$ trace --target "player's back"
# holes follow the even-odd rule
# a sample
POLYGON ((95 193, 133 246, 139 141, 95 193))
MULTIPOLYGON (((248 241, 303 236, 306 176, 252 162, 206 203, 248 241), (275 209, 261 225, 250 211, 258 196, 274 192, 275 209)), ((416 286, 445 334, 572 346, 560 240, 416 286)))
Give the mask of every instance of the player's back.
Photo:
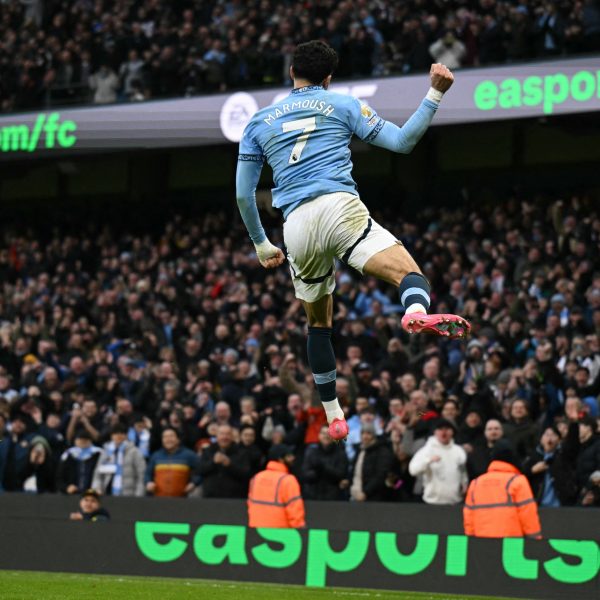
POLYGON ((353 134, 357 129, 356 119, 365 120, 364 125, 376 135, 377 125, 380 120, 366 105, 361 105, 356 98, 327 91, 320 86, 308 86, 293 90, 289 96, 278 102, 257 112, 247 126, 240 148, 240 155, 263 155, 272 168, 274 177, 273 205, 287 214, 302 202, 325 194, 342 191, 356 193, 356 185, 351 176, 352 165, 349 144, 353 134))

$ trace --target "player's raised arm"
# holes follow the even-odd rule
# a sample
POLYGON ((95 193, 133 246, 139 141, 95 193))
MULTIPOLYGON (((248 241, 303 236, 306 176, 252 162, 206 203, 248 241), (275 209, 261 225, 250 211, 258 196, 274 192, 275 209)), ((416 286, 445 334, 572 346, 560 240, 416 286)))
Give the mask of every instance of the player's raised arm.
POLYGON ((263 161, 263 156, 248 139, 245 133, 240 145, 240 150, 236 175, 236 192, 237 204, 242 218, 254 245, 261 265, 266 268, 273 268, 283 263, 285 258, 281 249, 273 245, 268 239, 262 226, 256 202, 256 190, 262 169, 263 161))
POLYGON ((369 143, 395 152, 407 154, 411 152, 430 125, 444 93, 450 88, 454 80, 452 73, 445 65, 437 63, 432 65, 430 72, 431 82, 431 88, 418 108, 402 127, 396 125, 377 116, 370 108, 363 106, 360 117, 355 124, 354 131, 360 138, 369 143))

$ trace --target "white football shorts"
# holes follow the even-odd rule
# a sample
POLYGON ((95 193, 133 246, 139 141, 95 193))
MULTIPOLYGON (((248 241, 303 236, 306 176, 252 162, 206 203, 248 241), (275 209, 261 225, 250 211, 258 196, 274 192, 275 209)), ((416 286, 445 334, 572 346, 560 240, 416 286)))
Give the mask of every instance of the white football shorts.
POLYGON ((303 203, 290 214, 284 224, 284 240, 296 297, 307 302, 315 302, 325 295, 333 293, 335 286, 335 262, 336 258, 362 273, 365 263, 377 253, 401 242, 388 231, 371 218, 367 208, 357 196, 346 192, 338 192, 320 196, 311 201, 303 203))

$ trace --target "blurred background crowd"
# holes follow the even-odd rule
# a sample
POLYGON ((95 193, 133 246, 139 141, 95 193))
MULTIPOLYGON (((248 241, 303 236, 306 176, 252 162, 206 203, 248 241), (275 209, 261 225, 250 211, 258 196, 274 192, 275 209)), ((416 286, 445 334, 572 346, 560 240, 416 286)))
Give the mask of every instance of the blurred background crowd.
MULTIPOLYGON (((512 446, 515 462, 529 478, 541 506, 600 505, 600 261, 600 203, 590 192, 555 198, 515 195, 502 201, 423 210, 410 222, 376 209, 372 214, 402 240, 432 283, 432 311, 460 313, 471 321, 474 334, 466 341, 407 335, 401 328, 397 290, 339 266, 334 312, 338 396, 352 430, 346 444, 331 444, 305 355, 305 319, 285 267, 270 272, 261 268, 239 220, 224 212, 191 217, 173 216, 158 230, 142 223, 88 222, 70 234, 35 227, 4 226, 0 247, 0 490, 77 493, 93 487, 103 494, 246 497, 249 478, 263 466, 270 446, 284 442, 295 450, 294 468, 307 499, 460 503, 469 480, 485 472, 496 443, 502 438, 512 446)), ((266 221, 269 238, 281 244, 280 223, 273 216, 266 221)))
POLYGON ((598 51, 600 47, 600 0, 410 0, 402 3, 385 0, 308 0, 304 2, 278 2, 263 0, 0 0, 0 111, 25 110, 71 103, 93 102, 138 101, 169 96, 188 96, 230 89, 289 83, 288 74, 292 51, 298 42, 314 39, 326 40, 341 56, 337 78, 379 76, 428 70, 432 62, 442 62, 452 69, 598 51))

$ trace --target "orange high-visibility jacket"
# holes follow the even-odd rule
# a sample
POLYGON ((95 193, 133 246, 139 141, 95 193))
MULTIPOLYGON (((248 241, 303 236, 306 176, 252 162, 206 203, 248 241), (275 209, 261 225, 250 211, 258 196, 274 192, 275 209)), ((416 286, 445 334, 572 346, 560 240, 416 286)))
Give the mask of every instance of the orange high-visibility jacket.
POLYGON ((517 537, 527 537, 538 538, 542 536, 537 506, 527 479, 514 465, 501 461, 493 461, 489 466, 487 472, 472 481, 468 489, 463 510, 464 528, 467 535, 492 538, 517 537))
POLYGON ((250 482, 248 501, 249 527, 278 528, 297 528, 305 526, 305 511, 298 481, 295 476, 289 473, 287 468, 283 463, 276 461, 269 461, 265 469, 257 474, 250 482))

